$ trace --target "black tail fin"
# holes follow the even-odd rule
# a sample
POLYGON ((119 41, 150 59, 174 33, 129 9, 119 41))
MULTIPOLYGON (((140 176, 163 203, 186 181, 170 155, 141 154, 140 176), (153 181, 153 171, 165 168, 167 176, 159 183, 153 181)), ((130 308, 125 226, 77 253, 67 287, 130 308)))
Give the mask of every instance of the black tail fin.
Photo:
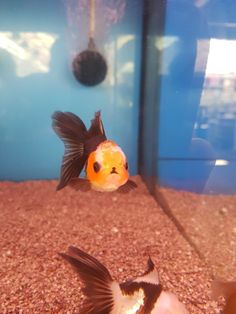
POLYGON ((79 176, 85 164, 87 158, 84 147, 87 136, 87 130, 82 120, 77 116, 72 113, 68 112, 64 112, 56 111, 52 116, 52 127, 56 133, 64 143, 65 147, 65 152, 63 157, 63 161, 61 166, 61 170, 60 181, 56 189, 59 190, 66 186, 70 181, 71 179, 79 176))
POLYGON ((90 255, 75 247, 70 246, 68 250, 68 255, 63 253, 59 253, 59 255, 69 262, 75 269, 78 273, 84 285, 84 289, 83 290, 87 298, 85 302, 84 307, 81 314, 97 314, 110 313, 114 305, 114 300, 112 288, 112 284, 114 282, 107 268, 103 265, 96 259, 90 255))

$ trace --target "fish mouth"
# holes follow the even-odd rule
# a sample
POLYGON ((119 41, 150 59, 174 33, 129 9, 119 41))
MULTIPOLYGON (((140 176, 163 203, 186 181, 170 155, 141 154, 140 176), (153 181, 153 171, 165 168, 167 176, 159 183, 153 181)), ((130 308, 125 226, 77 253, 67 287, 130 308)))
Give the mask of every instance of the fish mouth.
POLYGON ((118 174, 118 171, 117 173, 116 169, 113 168, 111 172, 109 173, 112 174, 118 174))

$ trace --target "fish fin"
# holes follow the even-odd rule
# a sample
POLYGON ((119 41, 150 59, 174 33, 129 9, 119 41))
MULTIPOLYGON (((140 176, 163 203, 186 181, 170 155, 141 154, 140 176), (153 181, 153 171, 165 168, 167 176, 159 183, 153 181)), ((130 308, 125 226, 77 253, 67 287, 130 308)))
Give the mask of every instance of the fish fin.
POLYGON ((90 303, 86 302, 86 299, 83 304, 83 308, 79 311, 79 314, 95 314, 94 311, 94 306, 90 303))
POLYGON ((91 189, 90 184, 88 180, 84 178, 72 178, 69 183, 69 186, 73 188, 74 190, 79 191, 87 192, 88 191, 91 189))
POLYGON ((86 158, 82 159, 83 158, 79 158, 74 160, 70 160, 70 157, 69 159, 66 153, 65 153, 61 167, 61 171, 60 180, 56 190, 59 190, 63 188, 68 185, 72 178, 79 176, 83 168, 86 161, 86 158))
POLYGON ((137 184, 133 181, 132 180, 128 180, 125 184, 119 187, 117 191, 121 193, 128 193, 132 190, 136 188, 137 188, 137 184))
POLYGON ((99 135, 103 135, 105 138, 106 139, 105 131, 103 125, 101 118, 101 112, 99 111, 97 112, 96 112, 94 117, 91 121, 91 125, 88 131, 88 136, 91 137, 95 137, 99 135))
POLYGON ((86 126, 80 118, 74 114, 70 112, 67 112, 55 111, 52 116, 52 120, 53 120, 52 126, 54 130, 57 134, 63 141, 67 139, 68 135, 72 135, 69 137, 76 138, 76 140, 80 140, 82 135, 81 132, 87 132, 86 126))
POLYGON ((147 268, 143 275, 145 275, 153 271, 154 269, 155 271, 155 265, 150 256, 149 257, 147 263, 147 268))
POLYGON ((147 262, 147 268, 143 274, 135 279, 133 280, 136 282, 144 282, 156 285, 160 285, 159 276, 158 272, 155 266, 155 265, 149 255, 149 258, 147 262))
POLYGON ((98 145, 103 142, 107 139, 105 133, 103 125, 101 118, 101 114, 99 110, 98 112, 95 113, 94 119, 91 120, 91 125, 88 131, 88 138, 85 143, 85 150, 88 155, 93 151, 95 151, 98 145))
POLYGON ((212 290, 212 295, 213 299, 217 299, 219 296, 223 296, 226 300, 230 298, 232 295, 236 295, 236 281, 225 281, 221 279, 214 279, 211 286, 212 290))
POLYGON ((68 250, 68 254, 60 253, 58 254, 71 264, 79 275, 84 285, 83 291, 86 297, 85 303, 81 313, 93 314, 97 314, 110 313, 114 307, 115 297, 115 291, 119 286, 112 278, 107 268, 103 265, 95 258, 81 250, 71 245, 68 250))
POLYGON ((82 120, 77 116, 72 113, 68 112, 64 112, 56 111, 52 116, 52 126, 54 130, 61 140, 64 142, 65 150, 61 167, 60 181, 56 189, 59 190, 66 186, 73 177, 78 177, 84 166, 87 158, 84 147, 84 142, 87 136, 87 130, 82 120))

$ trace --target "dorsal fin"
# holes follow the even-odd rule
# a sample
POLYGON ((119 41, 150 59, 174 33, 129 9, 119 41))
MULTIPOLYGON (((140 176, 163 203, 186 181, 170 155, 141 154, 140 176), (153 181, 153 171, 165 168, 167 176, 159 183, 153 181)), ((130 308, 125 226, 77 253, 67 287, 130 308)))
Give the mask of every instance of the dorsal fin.
POLYGON ((140 276, 135 279, 134 281, 137 282, 144 282, 153 284, 158 285, 159 285, 159 276, 156 268, 150 256, 149 257, 147 263, 147 268, 145 272, 140 276))
POLYGON ((95 114, 94 118, 91 121, 91 125, 88 131, 88 134, 89 138, 98 136, 99 135, 103 135, 105 139, 104 140, 106 139, 105 131, 103 125, 101 118, 101 112, 99 111, 98 110, 95 114))

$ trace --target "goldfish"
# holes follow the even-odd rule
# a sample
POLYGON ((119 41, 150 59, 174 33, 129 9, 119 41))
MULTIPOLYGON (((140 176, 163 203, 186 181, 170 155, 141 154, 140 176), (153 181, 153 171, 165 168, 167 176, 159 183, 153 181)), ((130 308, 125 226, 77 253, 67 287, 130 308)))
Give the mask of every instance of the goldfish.
POLYGON ((223 296, 225 299, 225 306, 222 312, 222 314, 236 314, 236 281, 228 281, 218 280, 214 280, 212 283, 212 295, 214 299, 217 299, 219 296, 223 296))
POLYGON ((64 112, 56 111, 52 116, 52 127, 61 140, 64 142, 65 150, 61 167, 60 181, 57 187, 57 191, 69 185, 75 189, 85 191, 91 188, 96 191, 107 192, 117 191, 126 192, 137 187, 136 183, 129 179, 128 162, 124 153, 120 147, 113 141, 107 139, 105 133, 100 111, 96 112, 94 117, 91 121, 91 125, 88 131, 82 120, 76 115, 70 112, 64 112), (85 167, 86 179, 79 178, 81 172, 85 167))
POLYGON ((185 307, 173 293, 164 291, 159 281, 158 273, 150 256, 147 263, 147 269, 141 276, 123 283, 119 283, 113 279, 107 268, 94 257, 74 246, 70 246, 68 249, 68 254, 63 253, 59 253, 59 255, 71 264, 79 275, 84 285, 83 291, 86 297, 80 314, 99 314, 97 313, 107 314, 189 314, 188 313, 185 307))

